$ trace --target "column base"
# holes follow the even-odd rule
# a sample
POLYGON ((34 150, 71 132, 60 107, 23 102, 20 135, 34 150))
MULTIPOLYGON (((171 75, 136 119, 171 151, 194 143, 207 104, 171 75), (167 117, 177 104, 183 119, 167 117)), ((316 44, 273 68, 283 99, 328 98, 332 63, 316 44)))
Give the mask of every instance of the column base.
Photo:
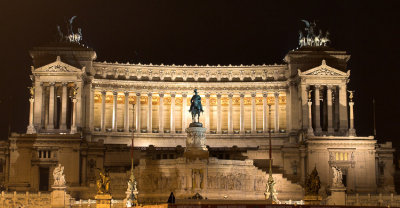
POLYGON ((54 125, 47 125, 46 128, 46 130, 53 130, 54 129, 54 125))
POLYGON ((36 134, 37 133, 35 127, 33 125, 29 125, 27 128, 27 130, 26 134, 36 134))
POLYGON ((60 126, 60 130, 66 130, 67 128, 68 127, 64 124, 61 124, 60 126))
POLYGON ((333 135, 334 133, 334 128, 328 128, 328 131, 327 131, 329 135, 333 135))
POLYGON ((322 133, 322 129, 320 127, 315 129, 315 133, 316 135, 320 135, 322 133))
POLYGON ((313 128, 308 128, 307 133, 308 136, 314 136, 314 133, 313 128))
POLYGON ((72 126, 71 129, 70 133, 73 134, 77 133, 77 127, 76 126, 72 126))
POLYGON ((356 130, 354 129, 349 129, 348 134, 350 136, 356 136, 356 130))

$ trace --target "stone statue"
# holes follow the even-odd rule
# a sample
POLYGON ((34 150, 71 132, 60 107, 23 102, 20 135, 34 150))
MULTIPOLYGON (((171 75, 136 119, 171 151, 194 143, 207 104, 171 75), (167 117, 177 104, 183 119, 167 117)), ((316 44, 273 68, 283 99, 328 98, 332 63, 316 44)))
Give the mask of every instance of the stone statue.
POLYGON ((311 100, 311 96, 312 90, 309 90, 308 93, 308 98, 310 102, 311 100))
POLYGON ((194 89, 194 93, 195 93, 191 99, 191 104, 189 112, 191 112, 192 116, 192 123, 198 123, 199 123, 199 121, 200 113, 203 112, 202 104, 201 103, 201 99, 200 95, 197 94, 197 89, 194 89), (196 121, 196 114, 197 116, 197 122, 196 121))
POLYGON ((60 162, 58 165, 58 166, 55 167, 53 172, 54 182, 53 186, 57 186, 60 187, 65 186, 66 182, 65 180, 65 176, 63 172, 64 170, 64 166, 61 166, 60 162))
POLYGON ((35 88, 33 85, 32 87, 28 87, 30 94, 31 98, 34 98, 35 88))
POLYGON ((108 171, 101 171, 99 168, 99 178, 96 183, 97 185, 97 194, 110 194, 110 179, 108 171))
POLYGON ((311 173, 306 179, 305 188, 305 194, 308 195, 318 195, 319 190, 321 187, 320 183, 320 179, 318 175, 318 170, 317 172, 316 166, 313 171, 311 173))
POLYGON ((342 172, 340 168, 333 166, 332 165, 333 175, 333 186, 343 186, 342 181, 342 172))
POLYGON ((348 90, 349 94, 349 98, 350 102, 353 102, 354 92, 356 91, 352 91, 348 90))

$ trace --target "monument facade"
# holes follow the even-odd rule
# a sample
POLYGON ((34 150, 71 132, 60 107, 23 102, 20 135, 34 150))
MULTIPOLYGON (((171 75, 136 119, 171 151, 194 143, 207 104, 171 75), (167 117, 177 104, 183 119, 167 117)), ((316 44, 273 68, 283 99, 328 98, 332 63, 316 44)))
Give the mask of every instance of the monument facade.
POLYGON ((165 202, 172 191, 177 199, 191 196, 196 193, 211 199, 263 199, 268 177, 268 136, 272 141, 272 166, 276 192, 280 200, 301 199, 306 178, 316 167, 320 181, 320 193, 329 193, 331 187, 335 187, 333 167, 341 169, 342 183, 348 193, 394 193, 393 176, 393 149, 390 143, 378 144, 376 138, 356 136, 353 108, 357 106, 349 97, 348 86, 350 71, 346 65, 351 56, 345 51, 336 50, 327 46, 328 34, 321 36, 309 32, 315 30, 309 22, 306 36, 301 34, 299 41, 300 48, 287 52, 283 64, 265 65, 192 65, 175 65, 107 62, 97 61, 95 51, 79 43, 82 37, 81 32, 64 36, 57 42, 33 48, 30 53, 33 60, 31 96, 28 100, 30 105, 29 123, 25 134, 12 133, 7 142, 0 143, 1 181, 8 191, 49 191, 52 183, 61 183, 50 177, 59 163, 63 165, 67 190, 72 197, 85 199, 92 198, 97 194, 96 187, 99 170, 109 169, 110 193, 114 199, 126 199, 126 183, 130 176, 131 162, 129 152, 132 136, 135 142, 134 162, 139 202, 165 202), (200 117, 190 115, 191 97, 195 88, 199 91, 200 117), (194 157, 189 164, 185 156, 185 149, 208 151, 204 157, 194 157), (186 131, 193 120, 203 124, 186 131), (199 139, 202 135, 207 137, 206 143, 199 139), (187 132, 192 136, 192 140, 187 141, 187 132))

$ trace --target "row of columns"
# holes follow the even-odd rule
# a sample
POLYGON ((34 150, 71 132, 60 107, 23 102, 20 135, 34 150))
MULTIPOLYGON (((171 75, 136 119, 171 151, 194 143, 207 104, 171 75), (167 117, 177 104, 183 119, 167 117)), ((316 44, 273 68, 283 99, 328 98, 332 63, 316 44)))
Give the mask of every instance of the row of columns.
MULTIPOLYGON (((334 133, 335 122, 338 120, 339 122, 338 131, 347 131, 348 125, 347 112, 346 89, 346 85, 335 86, 329 85, 325 85, 326 89, 326 114, 323 115, 323 119, 326 115, 327 127, 327 133, 332 136, 334 133), (338 97, 339 98, 335 97, 335 103, 333 101, 334 94, 333 92, 335 88, 339 88, 338 97), (339 116, 335 119, 335 114, 339 116)), ((316 134, 318 135, 322 133, 321 120, 320 121, 321 116, 320 107, 321 101, 320 90, 323 85, 314 85, 314 90, 311 89, 311 86, 303 87, 303 94, 302 92, 303 100, 307 99, 307 108, 308 116, 303 116, 308 118, 307 126, 307 130, 308 134, 312 135, 316 134), (314 117, 312 115, 312 103, 315 106, 314 111, 314 117), (314 92, 314 101, 313 103, 311 96, 313 90, 314 92), (312 123, 314 118, 314 127, 313 129, 312 123)), ((352 129, 354 124, 352 106, 355 104, 351 102, 350 116, 351 120, 350 124, 352 129)))
MULTIPOLYGON (((267 104, 267 93, 263 94, 263 132, 267 132, 269 128, 274 129, 275 132, 279 132, 279 92, 274 92, 275 100, 275 121, 273 125, 268 121, 267 114, 269 106, 267 104)), ((159 125, 158 133, 164 133, 164 117, 163 112, 164 94, 159 93, 159 107, 158 111, 159 125)), ((228 102, 228 133, 233 135, 233 94, 228 94, 229 101, 228 102)), ((256 133, 256 94, 252 92, 251 97, 252 112, 251 110, 251 133, 256 133)), ((222 95, 217 93, 217 134, 222 134, 222 114, 221 116, 222 108, 221 99, 222 95)), ((148 102, 147 123, 147 132, 150 133, 153 131, 152 124, 152 101, 153 93, 147 93, 148 102)), ((129 92, 125 92, 124 123, 124 131, 129 133, 129 92)), ((175 100, 176 94, 171 92, 170 130, 171 134, 175 132, 175 120, 174 116, 175 110, 175 100)), ((206 94, 204 99, 205 99, 205 125, 208 134, 210 131, 210 117, 208 116, 210 113, 210 94, 206 94)), ((118 92, 113 91, 113 97, 112 131, 117 131, 117 98, 118 92)), ((136 125, 136 129, 140 131, 141 127, 140 122, 141 118, 140 107, 141 109, 140 99, 142 95, 141 93, 136 93, 136 125)), ((183 101, 182 104, 182 126, 184 129, 187 125, 187 114, 188 108, 186 100, 187 100, 187 94, 182 94, 183 101)), ((244 122, 244 94, 240 94, 240 133, 245 133, 244 122)), ((105 131, 105 107, 106 91, 102 91, 101 116, 101 131, 105 131)))
MULTIPOLYGON (((51 82, 49 85, 48 106, 48 110, 41 106, 41 115, 46 115, 47 112, 48 117, 47 121, 46 130, 53 130, 55 127, 54 119, 55 121, 55 104, 56 106, 55 99, 56 98, 55 85, 57 83, 51 82), (46 112, 44 111, 49 110, 46 112)), ((67 110, 68 88, 68 83, 66 82, 61 83, 62 88, 61 105, 61 117, 59 126, 60 130, 67 130, 67 110)), ((30 103, 29 124, 28 123, 27 133, 32 134, 37 132, 34 126, 34 113, 35 97, 32 93, 30 100, 29 98, 30 103)), ((72 110, 71 129, 71 133, 77 133, 76 118, 77 105, 76 107, 77 100, 76 97, 72 97, 72 110)), ((42 94, 36 97, 42 98, 43 101, 45 97, 45 90, 43 90, 43 83, 41 83, 40 88, 33 91, 42 94)))

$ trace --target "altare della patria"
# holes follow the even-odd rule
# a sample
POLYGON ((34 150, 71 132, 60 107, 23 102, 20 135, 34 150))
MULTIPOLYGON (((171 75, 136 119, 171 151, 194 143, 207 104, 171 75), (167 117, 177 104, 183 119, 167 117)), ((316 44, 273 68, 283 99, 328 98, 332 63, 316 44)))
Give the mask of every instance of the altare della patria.
POLYGON ((82 44, 82 29, 72 27, 75 17, 71 17, 66 28, 57 27, 59 40, 29 50, 32 59, 30 97, 26 98, 30 105, 28 126, 25 134, 12 133, 8 140, 0 142, 0 179, 3 189, 0 198, 0 207, 132 207, 136 206, 163 207, 215 207, 220 206, 262 207, 283 204, 290 206, 300 205, 400 206, 400 196, 395 194, 393 150, 391 142, 379 143, 373 136, 359 137, 354 126, 354 92, 348 89, 350 71, 347 66, 350 56, 347 52, 329 48, 329 33, 318 30, 315 23, 303 20, 305 27, 299 34, 299 47, 287 53, 283 64, 265 65, 163 65, 96 61, 96 51, 82 44))

